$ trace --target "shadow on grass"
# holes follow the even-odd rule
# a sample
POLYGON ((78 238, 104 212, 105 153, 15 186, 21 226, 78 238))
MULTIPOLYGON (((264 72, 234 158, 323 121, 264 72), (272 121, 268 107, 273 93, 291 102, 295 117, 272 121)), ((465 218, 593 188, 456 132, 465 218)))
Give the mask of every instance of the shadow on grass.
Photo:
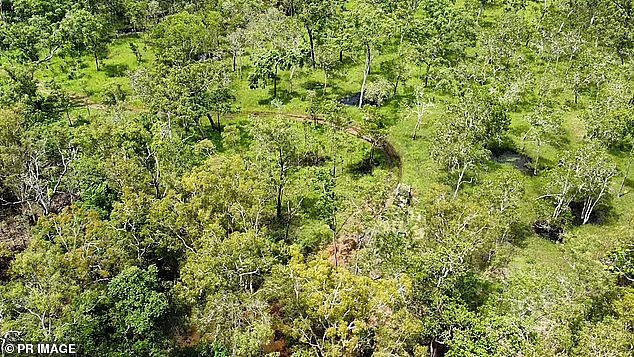
POLYGON ((269 89, 268 92, 269 97, 259 100, 258 103, 260 105, 270 105, 273 100, 277 99, 284 103, 289 103, 292 99, 297 98, 303 99, 302 95, 295 91, 291 92, 286 89, 282 89, 278 87, 277 92, 277 97, 274 96, 274 90, 272 85, 266 87, 269 89))
POLYGON ((363 157, 360 161, 352 163, 347 167, 347 171, 355 178, 359 178, 363 176, 370 175, 372 174, 375 168, 380 167, 387 168, 389 167, 384 157, 379 149, 375 148, 370 148, 372 149, 365 153, 363 157))
POLYGON ((113 77, 121 77, 125 76, 127 71, 129 70, 129 66, 126 64, 104 64, 101 68, 106 75, 107 76, 112 78, 113 77))

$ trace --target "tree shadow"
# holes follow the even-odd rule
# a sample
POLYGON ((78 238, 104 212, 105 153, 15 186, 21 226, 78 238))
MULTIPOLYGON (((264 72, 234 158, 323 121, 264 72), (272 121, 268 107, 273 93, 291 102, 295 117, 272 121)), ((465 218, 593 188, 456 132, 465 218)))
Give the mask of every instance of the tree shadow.
POLYGON ((103 70, 107 77, 113 78, 114 77, 121 77, 125 76, 127 71, 129 70, 129 66, 126 64, 103 64, 101 67, 102 71, 103 70))
POLYGON ((532 159, 515 148, 513 142, 506 136, 503 142, 490 145, 488 147, 491 153, 491 159, 489 167, 495 170, 500 169, 504 166, 510 166, 527 176, 533 176, 532 163, 532 159))
POLYGON ((512 223, 509 230, 509 237, 508 242, 513 246, 519 248, 527 248, 527 240, 533 233, 530 225, 525 222, 517 221, 512 223))
MULTIPOLYGON (((591 213, 588 222, 585 224, 598 225, 602 225, 611 222, 613 222, 618 219, 618 217, 614 209, 611 205, 607 204, 598 204, 591 213)), ((569 204, 569 207, 573 216, 573 224, 577 226, 583 225, 583 202, 579 201, 574 201, 569 204)))
POLYGON ((274 90, 272 85, 266 87, 269 87, 268 92, 269 97, 259 100, 258 103, 260 105, 269 105, 276 99, 284 103, 289 103, 292 99, 297 98, 301 98, 301 94, 296 91, 291 92, 286 89, 279 88, 279 84, 278 82, 277 96, 276 98, 274 94, 274 90))
POLYGON ((388 165, 384 157, 381 152, 378 148, 372 147, 370 151, 365 152, 361 160, 352 163, 348 165, 347 170, 354 178, 359 178, 373 173, 374 169, 378 167, 387 168, 388 165))

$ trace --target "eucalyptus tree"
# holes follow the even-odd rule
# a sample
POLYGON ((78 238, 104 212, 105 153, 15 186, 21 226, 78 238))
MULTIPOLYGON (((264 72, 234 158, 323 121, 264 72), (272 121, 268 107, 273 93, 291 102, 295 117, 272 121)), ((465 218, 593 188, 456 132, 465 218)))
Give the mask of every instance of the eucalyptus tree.
POLYGON ((164 64, 171 66, 176 65, 183 65, 192 62, 210 58, 222 58, 222 52, 218 45, 219 25, 211 19, 211 22, 205 23, 205 19, 199 15, 186 12, 180 12, 180 13, 168 16, 156 26, 148 36, 148 40, 152 45, 159 61, 164 64))
POLYGON ((261 163, 264 173, 273 189, 276 203, 276 218, 282 219, 282 212, 284 193, 286 187, 293 172, 298 166, 298 134, 296 129, 281 117, 277 117, 273 120, 265 122, 260 120, 255 121, 252 131, 252 134, 256 140, 257 144, 257 153, 258 159, 261 163))
POLYGON ((248 75, 251 88, 266 86, 268 80, 273 80, 274 90, 274 98, 277 98, 277 84, 279 79, 278 71, 290 69, 290 75, 291 89, 293 76, 297 68, 303 66, 307 56, 307 49, 303 41, 299 25, 295 19, 286 16, 275 8, 270 8, 259 18, 250 22, 247 31, 251 39, 252 46, 257 49, 253 56, 253 71, 248 75))
POLYGON ((317 65, 316 50, 316 44, 324 40, 325 34, 332 25, 331 23, 335 21, 340 14, 340 10, 343 3, 341 0, 301 0, 295 3, 297 15, 306 30, 309 40, 311 64, 314 69, 317 65))
POLYGON ((270 338, 273 333, 272 316, 267 310, 271 307, 264 298, 262 287, 272 270, 278 268, 278 251, 276 245, 260 233, 250 230, 244 233, 236 231, 227 237, 223 234, 206 234, 200 239, 197 251, 188 255, 186 262, 182 265, 181 278, 175 290, 179 295, 192 309, 190 323, 196 323, 198 332, 205 339, 212 339, 218 344, 225 347, 235 356, 262 356, 262 346, 270 342, 270 338))
POLYGON ((605 56, 596 50, 588 49, 577 59, 572 62, 570 68, 567 72, 567 81, 574 96, 574 101, 577 105, 579 96, 585 94, 591 94, 598 95, 604 85, 609 82, 606 75, 609 64, 605 56))
POLYGON ((372 2, 381 7, 392 20, 395 26, 395 35, 398 35, 399 39, 399 44, 403 43, 405 34, 406 34, 411 24, 419 13, 419 11, 423 5, 424 2, 419 0, 396 0, 380 1, 372 0, 372 2))
POLYGON ((47 126, 40 126, 28 129, 25 118, 17 113, 3 110, 4 119, 0 127, 3 133, 0 137, 0 167, 4 171, 0 178, 0 189, 5 197, 1 197, 3 205, 16 205, 23 208, 24 214, 29 215, 37 222, 37 217, 49 215, 60 207, 55 208, 55 201, 61 193, 68 193, 67 181, 72 166, 78 155, 78 148, 71 138, 72 133, 68 129, 58 123, 47 126))
POLYGON ((425 100, 425 96, 424 91, 422 87, 417 87, 415 90, 415 96, 414 101, 410 104, 409 111, 409 115, 415 115, 417 120, 412 134, 412 140, 416 140, 417 134, 418 131, 426 114, 428 114, 431 108, 435 106, 429 99, 425 100))
POLYGON ((133 31, 144 30, 146 26, 151 25, 151 15, 150 1, 146 0, 139 1, 127 0, 122 1, 122 2, 125 21, 131 26, 133 31))
POLYGON ((530 140, 536 143, 536 153, 533 174, 537 174, 541 149, 543 144, 549 142, 557 135, 561 133, 562 129, 563 119, 561 113, 556 110, 546 103, 543 102, 538 104, 534 111, 527 116, 527 120, 530 126, 526 133, 523 136, 522 141, 530 140))
POLYGON ((631 102, 632 95, 622 82, 616 81, 610 90, 608 96, 601 99, 588 108, 584 116, 586 127, 586 137, 591 140, 597 141, 607 148, 614 149, 625 149, 629 148, 629 152, 625 171, 617 195, 620 196, 622 192, 630 172, 632 161, 634 154, 634 114, 631 102))
POLYGON ((380 341, 373 341, 373 336, 383 333, 398 335, 396 320, 402 321, 403 315, 396 312, 400 310, 408 291, 409 285, 406 277, 399 279, 375 279, 365 276, 356 275, 342 267, 333 267, 324 256, 309 260, 304 258, 299 250, 294 245, 291 249, 291 259, 288 265, 274 270, 272 277, 266 282, 264 292, 270 301, 280 301, 281 313, 274 317, 273 323, 288 327, 288 335, 297 341, 296 353, 301 356, 338 356, 349 357, 374 353, 376 348, 389 352, 388 344, 382 345, 380 341))
POLYGON ((278 73, 279 70, 292 69, 290 78, 291 84, 291 91, 292 89, 292 76, 296 65, 303 65, 304 55, 301 51, 297 52, 293 51, 289 52, 283 51, 271 50, 258 53, 253 60, 254 68, 253 72, 250 73, 248 78, 250 83, 250 88, 256 88, 260 86, 266 86, 267 80, 273 80, 273 94, 274 98, 277 98, 278 88, 278 82, 279 78, 278 73))
POLYGON ((131 80, 133 89, 150 107, 152 111, 167 119, 166 127, 167 135, 171 137, 173 122, 182 125, 187 133, 192 121, 203 139, 207 136, 203 128, 202 121, 204 117, 208 118, 211 125, 213 126, 212 112, 217 118, 217 130, 220 131, 220 117, 232 110, 235 99, 231 86, 232 82, 229 69, 224 64, 211 61, 204 61, 183 66, 167 67, 159 67, 153 71, 141 70, 133 74, 131 80))
POLYGON ((54 81, 42 82, 37 77, 37 67, 28 65, 6 65, 2 67, 7 76, 5 83, 5 90, 0 93, 0 106, 11 109, 20 113, 26 119, 25 124, 30 127, 36 124, 58 119, 64 113, 68 115, 68 108, 70 105, 70 100, 66 92, 62 89, 60 85, 54 81))
POLYGON ((446 168, 451 178, 455 176, 456 181, 453 199, 457 197, 458 190, 463 183, 469 171, 481 166, 487 160, 490 155, 488 148, 501 142, 508 131, 510 120, 503 107, 496 98, 475 88, 467 91, 461 103, 457 105, 451 105, 448 109, 447 117, 440 123, 434 134, 434 141, 432 149, 432 155, 436 161, 446 168))
POLYGON ((363 79, 360 92, 360 97, 358 107, 362 108, 368 77, 370 73, 372 64, 378 53, 388 42, 392 23, 380 6, 376 6, 368 1, 364 0, 359 2, 353 7, 344 13, 344 17, 346 25, 346 35, 350 40, 354 46, 364 54, 363 79))
POLYGON ((315 44, 314 51, 314 58, 317 66, 323 70, 324 74, 324 83, 322 93, 325 96, 327 89, 329 77, 341 70, 342 66, 340 59, 341 37, 336 34, 337 29, 328 29, 320 38, 320 40, 315 44))
POLYGON ((467 48, 475 46, 476 34, 476 26, 474 19, 446 0, 433 0, 423 4, 423 17, 413 19, 404 38, 414 50, 414 59, 420 64, 426 65, 425 82, 426 87, 429 82, 429 75, 432 67, 443 64, 456 63, 465 57, 467 48))
POLYGON ((108 40, 111 36, 109 27, 100 17, 89 12, 86 10, 80 9, 69 11, 64 18, 60 21, 59 28, 61 39, 68 44, 71 51, 82 53, 86 52, 91 54, 94 58, 97 71, 99 70, 99 58, 104 56, 107 52, 108 48, 108 40))
POLYGON ((631 58, 634 53, 634 37, 631 32, 634 28, 634 6, 630 1, 618 0, 620 1, 607 2, 602 4, 602 14, 606 20, 599 22, 599 29, 597 29, 597 37, 599 37, 599 33, 608 33, 607 45, 614 49, 621 61, 621 64, 624 64, 626 59, 631 58))
POLYGON ((453 194, 453 200, 457 197, 458 192, 471 170, 476 169, 484 163, 490 155, 490 152, 485 148, 483 143, 474 139, 473 133, 460 126, 460 124, 450 119, 444 123, 434 132, 433 139, 433 145, 431 153, 434 160, 446 170, 449 176, 455 180, 455 188, 453 194))
POLYGON ((398 87, 400 83, 405 83, 410 73, 407 63, 402 58, 406 56, 400 50, 398 56, 392 59, 384 61, 380 65, 380 69, 383 74, 387 80, 393 83, 393 91, 392 96, 396 96, 398 87))
POLYGON ((580 202, 582 207, 579 219, 582 224, 588 223, 596 207, 601 203, 605 203, 608 198, 611 181, 617 172, 616 167, 604 150, 592 144, 587 144, 578 149, 565 152, 557 167, 549 176, 548 193, 542 197, 552 199, 554 207, 551 219, 557 221, 568 208, 571 202, 580 202))
POLYGON ((227 35, 227 40, 230 51, 232 55, 232 63, 234 73, 237 69, 240 75, 242 77, 242 68, 243 66, 241 57, 244 53, 246 45, 246 37, 244 29, 238 28, 233 32, 227 35))
MULTIPOLYGON (((226 233, 253 231, 258 233, 264 226, 266 222, 266 209, 271 197, 271 176, 262 178, 262 170, 255 163, 248 161, 237 155, 229 155, 225 156, 211 155, 203 164, 182 177, 182 195, 189 203, 183 207, 183 217, 191 217, 185 221, 191 222, 192 236, 200 236, 200 234, 219 234, 212 229, 218 224, 226 233), (204 230, 200 232, 199 228, 210 226, 211 231, 204 230)), ((272 173, 273 168, 266 166, 262 169, 270 169, 264 173, 272 173)))

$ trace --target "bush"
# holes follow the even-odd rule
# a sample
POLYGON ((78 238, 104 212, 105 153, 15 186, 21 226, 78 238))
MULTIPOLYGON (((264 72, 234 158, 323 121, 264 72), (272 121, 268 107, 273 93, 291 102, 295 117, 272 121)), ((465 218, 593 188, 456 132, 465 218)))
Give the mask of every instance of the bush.
POLYGON ((364 94, 364 99, 367 103, 376 105, 377 107, 381 107, 391 96, 391 85, 385 78, 381 77, 375 81, 368 84, 366 90, 364 94))
POLYGON ((114 105, 125 101, 127 97, 127 93, 123 90, 121 84, 117 83, 113 83, 108 86, 104 91, 103 96, 103 100, 106 104, 110 105, 114 105))

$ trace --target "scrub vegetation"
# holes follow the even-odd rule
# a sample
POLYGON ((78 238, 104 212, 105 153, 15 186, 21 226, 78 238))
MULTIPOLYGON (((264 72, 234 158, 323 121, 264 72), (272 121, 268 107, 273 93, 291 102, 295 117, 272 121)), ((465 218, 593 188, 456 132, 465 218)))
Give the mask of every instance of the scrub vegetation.
POLYGON ((457 357, 464 356, 633 356, 634 346, 634 3, 630 1, 421 0, 0 0, 0 335, 5 343, 29 341, 78 343, 84 356, 332 357, 401 356, 457 357))

